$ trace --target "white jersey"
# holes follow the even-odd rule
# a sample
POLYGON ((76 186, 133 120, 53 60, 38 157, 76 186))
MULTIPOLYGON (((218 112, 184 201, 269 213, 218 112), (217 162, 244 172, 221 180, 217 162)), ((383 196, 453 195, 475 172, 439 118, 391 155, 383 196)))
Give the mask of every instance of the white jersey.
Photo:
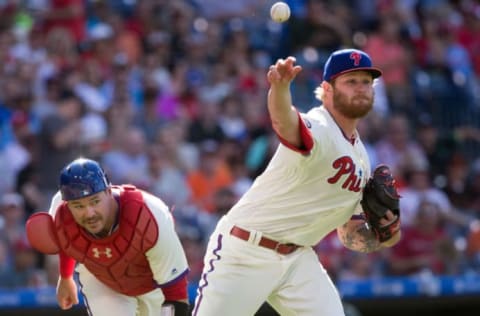
POLYGON ((265 171, 258 177, 250 188, 226 216, 229 222, 246 229, 260 231, 265 235, 280 242, 288 242, 306 246, 316 245, 325 235, 349 220, 352 215, 361 213, 360 201, 363 189, 370 174, 369 159, 365 148, 358 135, 354 141, 347 139, 332 117, 324 107, 317 107, 305 114, 301 114, 302 134, 305 143, 313 141, 313 147, 306 153, 293 149, 287 144, 280 144, 265 171))

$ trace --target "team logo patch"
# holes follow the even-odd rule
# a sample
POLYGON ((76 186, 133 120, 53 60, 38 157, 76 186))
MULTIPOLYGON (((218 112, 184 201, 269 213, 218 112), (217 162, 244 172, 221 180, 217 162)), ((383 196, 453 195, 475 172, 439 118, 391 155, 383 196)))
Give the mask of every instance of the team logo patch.
POLYGON ((112 249, 108 247, 104 248, 105 249, 100 249, 96 247, 95 247, 91 249, 93 254, 93 257, 98 258, 110 258, 113 256, 112 253, 112 249))
POLYGON ((307 128, 311 129, 312 125, 310 121, 309 120, 304 118, 305 119, 303 119, 305 124, 307 128))
POLYGON ((362 57, 362 55, 360 53, 356 52, 352 52, 350 55, 350 60, 351 58, 354 62, 354 66, 359 66, 360 64, 360 60, 362 57))

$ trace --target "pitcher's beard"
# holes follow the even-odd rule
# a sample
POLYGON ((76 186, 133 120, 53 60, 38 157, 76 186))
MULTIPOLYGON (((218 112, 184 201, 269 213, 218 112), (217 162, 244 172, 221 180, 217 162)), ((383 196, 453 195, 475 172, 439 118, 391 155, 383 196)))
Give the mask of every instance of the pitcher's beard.
POLYGON ((365 117, 371 110, 373 106, 373 98, 369 98, 364 96, 355 97, 350 100, 344 95, 335 91, 333 98, 333 105, 336 110, 346 117, 352 119, 357 119, 365 117))

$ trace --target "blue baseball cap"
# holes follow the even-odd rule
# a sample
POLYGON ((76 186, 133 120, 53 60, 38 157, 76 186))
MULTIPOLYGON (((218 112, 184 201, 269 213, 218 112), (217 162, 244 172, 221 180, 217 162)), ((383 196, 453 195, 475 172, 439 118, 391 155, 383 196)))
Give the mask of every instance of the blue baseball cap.
POLYGON ((362 70, 370 72, 373 78, 377 78, 382 75, 382 71, 378 68, 372 67, 372 62, 370 56, 366 53, 360 50, 354 49, 343 49, 335 51, 331 54, 326 62, 324 67, 323 80, 328 81, 332 80, 338 76, 349 72, 362 70))

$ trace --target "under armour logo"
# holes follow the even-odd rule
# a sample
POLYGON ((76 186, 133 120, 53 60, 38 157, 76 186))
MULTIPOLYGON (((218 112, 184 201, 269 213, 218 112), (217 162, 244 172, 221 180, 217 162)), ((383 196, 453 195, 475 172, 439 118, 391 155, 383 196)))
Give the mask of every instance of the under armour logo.
POLYGON ((112 249, 108 247, 103 251, 101 251, 96 247, 94 248, 92 248, 93 256, 96 258, 100 258, 101 255, 103 255, 107 258, 111 258, 112 256, 112 249))
POLYGON ((304 122, 307 128, 311 129, 312 125, 310 121, 306 119, 304 119, 304 122))
POLYGON ((350 59, 354 60, 354 66, 359 66, 360 64, 360 60, 362 57, 362 55, 360 53, 356 52, 352 52, 350 55, 350 59))

